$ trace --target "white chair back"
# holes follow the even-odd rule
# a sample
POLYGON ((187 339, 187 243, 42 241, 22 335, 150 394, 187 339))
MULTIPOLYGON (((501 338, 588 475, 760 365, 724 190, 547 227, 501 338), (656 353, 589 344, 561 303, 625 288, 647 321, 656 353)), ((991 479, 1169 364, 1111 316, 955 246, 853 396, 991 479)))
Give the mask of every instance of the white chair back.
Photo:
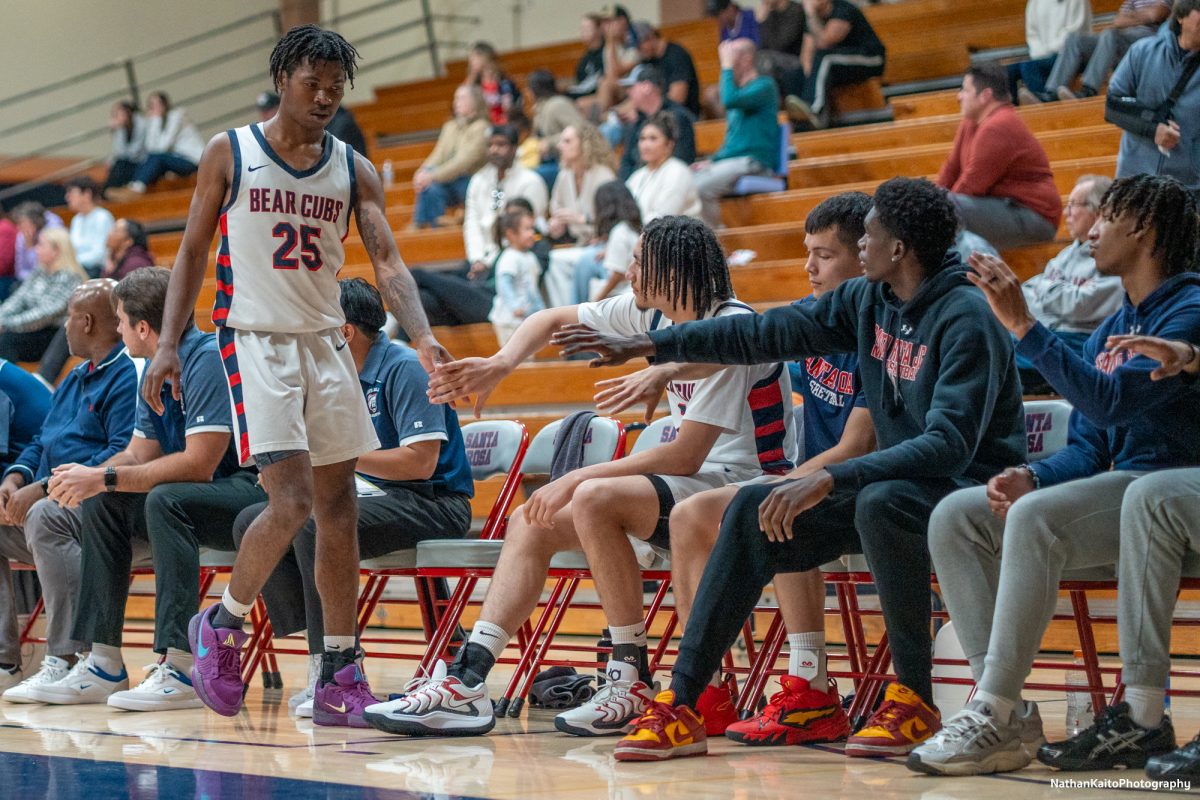
POLYGON ((1039 400, 1024 402, 1024 409, 1028 456, 1030 463, 1043 460, 1066 446, 1068 435, 1068 427, 1072 406, 1064 400, 1039 400))

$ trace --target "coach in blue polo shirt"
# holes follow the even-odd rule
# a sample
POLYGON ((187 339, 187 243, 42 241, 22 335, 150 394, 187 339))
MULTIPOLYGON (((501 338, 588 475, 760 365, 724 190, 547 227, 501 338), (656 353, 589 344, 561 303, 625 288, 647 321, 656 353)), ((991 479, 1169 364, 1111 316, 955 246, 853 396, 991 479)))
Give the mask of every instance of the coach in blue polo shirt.
MULTIPOLYGON (((378 291, 363 279, 341 280, 341 304, 347 320, 342 330, 352 355, 381 448, 358 459, 357 472, 381 492, 371 497, 360 485, 358 529, 360 558, 367 559, 414 547, 421 540, 465 537, 471 522, 470 500, 475 490, 456 414, 448 405, 433 405, 427 398, 428 377, 412 350, 389 341, 380 331, 385 322, 385 309, 378 291)), ((311 714, 311 695, 323 650, 323 619, 314 573, 315 525, 310 519, 262 591, 276 635, 285 635, 307 629, 310 655, 309 689, 296 695, 290 703, 302 715, 311 714)), ((246 509, 237 520, 234 535, 238 543, 265 503, 246 509)))
POLYGON ((41 431, 6 471, 0 486, 0 685, 6 702, 29 702, 28 692, 36 686, 64 678, 77 659, 74 654, 87 649, 89 643, 71 639, 70 632, 80 574, 81 515, 78 509, 63 507, 48 498, 48 485, 53 467, 73 462, 99 466, 126 447, 130 439, 135 414, 137 382, 136 370, 121 341, 112 304, 113 280, 91 280, 77 287, 70 298, 65 328, 71 353, 86 360, 68 374, 55 394, 41 431), (20 651, 8 564, 9 557, 36 565, 47 615, 47 655, 38 671, 21 682, 20 651))
MULTIPOLYGON (((106 703, 115 708, 143 711, 196 707, 200 705, 189 677, 192 659, 187 640, 187 623, 198 609, 199 546, 233 551, 231 528, 238 511, 264 498, 254 473, 240 469, 232 445, 232 420, 227 382, 215 338, 190 324, 180 342, 179 401, 168 384, 163 391, 164 414, 156 415, 138 394, 137 420, 129 446, 99 467, 77 464, 57 468, 50 483, 50 497, 66 507, 82 507, 82 570, 72 636, 93 646, 85 663, 62 680, 30 690, 33 701, 59 704, 106 703), (153 554, 156 586, 154 650, 165 657, 152 668, 140 684, 130 690, 120 648, 130 569, 134 560, 146 555, 147 543, 153 554)), ((115 288, 114 297, 123 338, 131 356, 148 357, 156 351, 170 271, 148 267, 128 274, 115 288)))
POLYGON ((10 362, 0 358, 0 471, 8 469, 41 430, 51 404, 51 390, 32 374, 10 362))

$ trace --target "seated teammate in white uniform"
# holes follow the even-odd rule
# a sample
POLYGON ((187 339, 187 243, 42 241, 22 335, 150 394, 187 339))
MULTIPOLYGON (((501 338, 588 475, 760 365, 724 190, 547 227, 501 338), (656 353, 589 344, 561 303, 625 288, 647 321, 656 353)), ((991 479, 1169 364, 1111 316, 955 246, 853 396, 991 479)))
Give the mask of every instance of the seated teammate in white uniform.
MULTIPOLYGON (((640 572, 628 534, 663 548, 669 547, 668 521, 674 504, 695 493, 767 473, 779 475, 792 467, 787 455, 795 452, 789 378, 782 364, 705 370, 710 376, 695 381, 680 377, 668 386, 670 410, 679 434, 671 443, 617 460, 576 470, 536 491, 525 505, 513 512, 502 552, 478 622, 449 670, 440 661, 429 681, 398 700, 368 707, 363 718, 381 730, 412 735, 487 733, 495 723, 485 679, 509 640, 535 608, 544 585, 550 558, 559 551, 584 549, 608 620, 614 647, 608 667, 613 686, 622 687, 609 724, 617 734, 653 700, 648 664, 640 572)), ((475 395, 477 411, 500 380, 541 347, 563 326, 580 325, 616 335, 642 333, 678 322, 754 312, 734 299, 725 257, 714 234, 697 219, 666 216, 646 225, 628 273, 634 293, 602 301, 541 311, 528 318, 499 353, 489 359, 466 359, 440 367, 431 378, 431 398, 443 402, 475 395)))

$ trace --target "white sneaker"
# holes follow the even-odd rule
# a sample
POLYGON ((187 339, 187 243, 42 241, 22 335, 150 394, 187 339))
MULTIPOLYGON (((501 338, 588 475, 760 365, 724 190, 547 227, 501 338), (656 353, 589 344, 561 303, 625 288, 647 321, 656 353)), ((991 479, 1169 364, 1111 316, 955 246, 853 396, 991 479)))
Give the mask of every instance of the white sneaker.
POLYGON ((165 662, 158 662, 145 667, 147 675, 137 687, 123 691, 117 691, 108 696, 107 703, 111 707, 132 711, 160 711, 201 707, 203 703, 197 695, 189 677, 171 665, 165 662))
POLYGON ((32 698, 29 693, 33 688, 46 684, 59 681, 66 677, 71 668, 67 661, 59 657, 46 655, 39 670, 16 685, 4 691, 0 698, 10 703, 32 703, 41 702, 32 698))
POLYGON ((1013 771, 1021 769, 1030 763, 1031 758, 1022 745, 1020 725, 1016 718, 1002 723, 992 715, 990 707, 978 700, 973 700, 957 714, 945 721, 940 731, 912 751, 906 763, 910 770, 927 774, 961 776, 1013 771))
POLYGON ((296 706, 293 711, 294 716, 298 718, 311 719, 313 715, 314 698, 311 694, 307 699, 296 706))
POLYGON ((317 680, 320 676, 321 669, 322 653, 309 654, 307 682, 306 688, 292 695, 288 701, 289 712, 297 716, 301 716, 298 710, 301 705, 308 705, 308 714, 304 716, 311 717, 312 702, 314 695, 317 680))
POLYGON ((555 717, 555 726, 559 731, 576 736, 603 736, 618 735, 629 731, 633 724, 643 713, 655 696, 655 689, 642 682, 614 681, 610 679, 589 701, 578 707, 563 712, 555 717))
POLYGON ((395 700, 366 706, 363 718, 372 726, 382 731, 406 735, 482 735, 491 730, 496 723, 485 681, 474 687, 468 687, 457 678, 446 674, 446 663, 438 660, 429 680, 395 700))
POLYGON ((93 655, 89 654, 86 658, 81 657, 72 669, 58 681, 39 684, 30 688, 27 695, 34 701, 51 704, 82 704, 105 703, 111 694, 129 688, 128 674, 123 665, 118 675, 110 675, 95 665, 93 655))
POLYGON ((0 692, 4 692, 20 683, 24 677, 20 664, 16 664, 11 669, 7 668, 0 668, 0 692))

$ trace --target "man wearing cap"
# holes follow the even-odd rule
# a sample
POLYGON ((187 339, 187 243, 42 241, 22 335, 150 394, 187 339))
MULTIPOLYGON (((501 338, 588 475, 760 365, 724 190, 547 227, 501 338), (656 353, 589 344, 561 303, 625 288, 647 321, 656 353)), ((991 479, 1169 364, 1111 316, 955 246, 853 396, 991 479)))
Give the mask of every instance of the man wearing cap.
POLYGON ((649 22, 639 21, 633 25, 633 31, 638 41, 638 50, 643 64, 653 64, 662 72, 666 87, 666 95, 672 101, 685 107, 694 115, 700 115, 700 86, 693 61, 688 51, 677 43, 666 40, 649 22))
POLYGON ((718 51, 721 69, 720 82, 721 101, 727 112, 726 134, 721 148, 708 160, 694 165, 696 182, 702 205, 701 213, 705 222, 713 228, 721 227, 720 199, 731 191, 740 178, 747 175, 775 173, 779 158, 780 134, 777 116, 779 105, 778 89, 771 78, 759 74, 755 66, 756 46, 748 38, 721 42, 718 51))
POLYGON ((617 177, 624 181, 642 165, 637 144, 641 129, 650 117, 664 110, 672 114, 677 124, 678 134, 673 155, 689 165, 695 160, 695 139, 694 128, 695 118, 689 110, 666 95, 666 81, 661 70, 653 64, 640 64, 623 83, 629 86, 629 110, 622 120, 626 123, 623 152, 617 177))
POLYGON ((260 116, 260 120, 264 122, 269 120, 275 115, 280 103, 280 99, 278 95, 271 91, 264 91, 259 94, 256 100, 256 107, 260 116))

